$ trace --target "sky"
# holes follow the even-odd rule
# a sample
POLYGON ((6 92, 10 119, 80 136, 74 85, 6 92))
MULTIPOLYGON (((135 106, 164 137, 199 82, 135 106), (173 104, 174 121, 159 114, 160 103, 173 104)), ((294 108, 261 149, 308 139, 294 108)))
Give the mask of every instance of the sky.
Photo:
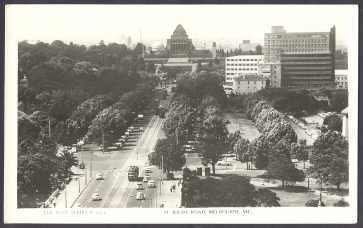
POLYGON ((56 40, 85 44, 94 44, 102 40, 106 43, 113 42, 124 43, 127 37, 131 36, 133 42, 142 41, 149 44, 154 43, 165 43, 178 24, 182 24, 190 38, 197 42, 207 42, 209 47, 214 40, 217 44, 232 44, 237 46, 243 39, 263 44, 264 33, 269 32, 272 25, 283 25, 288 32, 328 32, 332 26, 336 25, 337 41, 338 46, 345 46, 352 27, 352 11, 357 10, 348 5, 6 5, 6 28, 14 31, 17 40, 38 40, 49 42, 56 40))

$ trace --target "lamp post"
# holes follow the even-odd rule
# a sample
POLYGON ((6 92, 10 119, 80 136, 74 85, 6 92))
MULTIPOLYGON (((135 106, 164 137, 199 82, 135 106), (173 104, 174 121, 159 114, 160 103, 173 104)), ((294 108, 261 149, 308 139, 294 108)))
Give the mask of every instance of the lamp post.
POLYGON ((320 188, 319 201, 319 205, 322 206, 322 192, 323 180, 323 176, 319 177, 321 178, 320 181, 320 188))
POLYGON ((65 208, 67 208, 67 188, 66 181, 64 181, 65 190, 64 188, 65 196, 65 208))
POLYGON ((48 117, 48 133, 50 139, 51 137, 51 126, 50 117, 48 117))

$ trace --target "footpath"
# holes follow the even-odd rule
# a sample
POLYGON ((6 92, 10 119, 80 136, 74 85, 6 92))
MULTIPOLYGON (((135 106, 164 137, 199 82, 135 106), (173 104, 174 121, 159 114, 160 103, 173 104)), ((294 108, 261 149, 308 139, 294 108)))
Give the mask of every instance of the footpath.
POLYGON ((163 180, 163 181, 160 185, 158 192, 158 202, 159 207, 170 208, 179 208, 181 205, 181 190, 182 186, 180 181, 179 183, 179 180, 163 180), (175 186, 175 188, 172 187, 175 186))
POLYGON ((92 181, 90 175, 82 170, 76 168, 71 171, 73 171, 75 175, 73 175, 71 181, 67 184, 64 185, 64 189, 62 190, 56 190, 48 199, 44 204, 44 207, 53 208, 70 208, 72 207, 74 203, 80 195, 86 188, 91 181, 92 181))

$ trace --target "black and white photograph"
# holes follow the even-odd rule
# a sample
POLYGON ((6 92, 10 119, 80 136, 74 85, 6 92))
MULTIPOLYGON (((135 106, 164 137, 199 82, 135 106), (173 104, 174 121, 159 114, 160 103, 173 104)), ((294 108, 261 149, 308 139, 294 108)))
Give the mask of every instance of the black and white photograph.
POLYGON ((9 5, 5 8, 5 171, 5 222, 37 222, 44 223, 89 222, 138 223, 147 222, 172 223, 207 222, 225 223, 224 217, 235 223, 254 222, 294 222, 293 218, 287 218, 280 213, 284 208, 287 213, 301 212, 295 222, 340 222, 355 223, 357 219, 358 49, 358 5, 34 5, 9 5), (121 214, 113 209, 123 209, 121 214))

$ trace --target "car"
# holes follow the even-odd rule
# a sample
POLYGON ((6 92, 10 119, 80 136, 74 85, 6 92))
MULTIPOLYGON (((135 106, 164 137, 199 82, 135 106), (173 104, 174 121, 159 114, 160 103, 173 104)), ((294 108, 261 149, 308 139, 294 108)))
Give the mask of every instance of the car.
POLYGON ((156 188, 156 184, 154 180, 149 180, 147 184, 147 187, 150 188, 156 188))
POLYGON ((143 190, 144 188, 143 184, 141 183, 137 183, 136 191, 137 190, 143 190))
POLYGON ((96 175, 96 180, 104 180, 103 174, 100 173, 96 175))
POLYGON ((144 116, 143 114, 138 114, 137 118, 141 119, 145 117, 144 116))
POLYGON ((152 173, 152 172, 151 168, 145 168, 145 173, 152 173))
POLYGON ((92 200, 94 201, 98 201, 102 200, 102 198, 99 193, 93 193, 92 196, 92 200))
POLYGON ((218 161, 217 164, 217 166, 232 166, 232 163, 230 162, 226 162, 218 161))
POLYGON ((143 181, 143 182, 147 182, 152 178, 149 176, 144 176, 143 181))
POLYGON ((143 131, 145 129, 143 127, 139 127, 139 131, 143 131))
POLYGON ((137 192, 136 195, 136 199, 139 200, 145 200, 145 194, 141 192, 137 192))
POLYGON ((119 148, 120 148, 124 145, 123 144, 122 142, 117 142, 113 144, 119 148))

